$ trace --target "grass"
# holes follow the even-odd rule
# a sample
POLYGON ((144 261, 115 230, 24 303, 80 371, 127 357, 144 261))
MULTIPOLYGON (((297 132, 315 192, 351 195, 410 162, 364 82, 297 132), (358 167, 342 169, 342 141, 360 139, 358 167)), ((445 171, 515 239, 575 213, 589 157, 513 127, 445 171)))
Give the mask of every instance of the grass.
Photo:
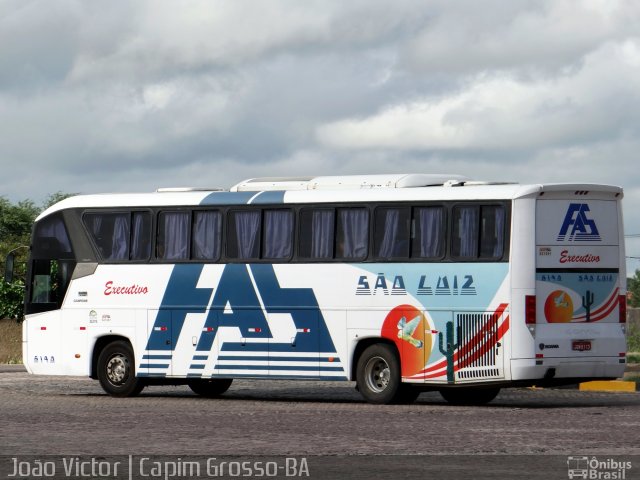
POLYGON ((22 324, 12 319, 2 319, 0 322, 0 364, 22 364, 22 324))
MULTIPOLYGON (((640 328, 637 323, 627 323, 627 343, 629 352, 640 352, 640 328)), ((640 353, 636 355, 640 358, 640 353)))
POLYGON ((636 352, 632 353, 627 353, 627 358, 626 356, 627 362, 628 363, 640 363, 640 353, 634 353, 636 352))

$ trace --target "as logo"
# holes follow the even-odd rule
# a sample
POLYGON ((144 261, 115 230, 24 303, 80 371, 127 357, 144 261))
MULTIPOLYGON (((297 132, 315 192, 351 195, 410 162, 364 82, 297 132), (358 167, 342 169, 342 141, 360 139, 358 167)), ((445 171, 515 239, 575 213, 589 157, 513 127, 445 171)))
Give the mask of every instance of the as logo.
POLYGON ((588 218, 587 214, 590 210, 588 204, 581 204, 573 203, 570 204, 557 239, 559 241, 600 241, 601 239, 594 220, 588 218))

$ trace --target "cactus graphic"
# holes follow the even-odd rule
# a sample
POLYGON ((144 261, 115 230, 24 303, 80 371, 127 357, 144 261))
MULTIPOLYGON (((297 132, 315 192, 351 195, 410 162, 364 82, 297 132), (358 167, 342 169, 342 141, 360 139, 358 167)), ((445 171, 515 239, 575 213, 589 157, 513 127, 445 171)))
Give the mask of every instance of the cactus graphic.
POLYGON ((446 323, 446 339, 447 343, 446 348, 443 348, 443 335, 440 331, 438 335, 439 339, 439 350, 447 358, 447 380, 450 384, 454 382, 454 356, 455 350, 459 347, 460 337, 460 331, 458 328, 458 341, 454 342, 454 325, 452 321, 446 323))
POLYGON ((591 320, 591 306, 593 305, 594 301, 594 293, 589 290, 587 290, 585 296, 582 296, 582 305, 585 310, 586 322, 590 322, 591 320))

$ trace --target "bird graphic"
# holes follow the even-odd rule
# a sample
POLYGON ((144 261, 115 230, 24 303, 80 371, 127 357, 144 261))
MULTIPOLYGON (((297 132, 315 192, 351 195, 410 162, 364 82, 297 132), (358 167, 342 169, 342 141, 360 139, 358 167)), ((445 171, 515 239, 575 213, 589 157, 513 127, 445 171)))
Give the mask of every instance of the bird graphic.
POLYGON ((420 314, 411 321, 407 322, 406 317, 403 316, 397 325, 398 331, 398 338, 406 341, 412 344, 415 348, 420 348, 423 346, 423 342, 414 338, 413 335, 420 323, 421 318, 420 314))
POLYGON ((554 301, 556 308, 566 308, 569 306, 567 301, 566 301, 564 296, 565 294, 566 293, 562 292, 558 296, 554 298, 554 301))

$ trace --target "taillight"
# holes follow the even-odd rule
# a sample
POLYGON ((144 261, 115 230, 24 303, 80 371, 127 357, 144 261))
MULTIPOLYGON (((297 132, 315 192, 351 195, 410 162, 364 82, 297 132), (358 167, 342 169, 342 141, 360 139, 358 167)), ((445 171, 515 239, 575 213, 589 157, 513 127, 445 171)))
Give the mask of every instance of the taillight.
POLYGON ((528 325, 534 325, 536 322, 536 295, 526 295, 525 298, 525 323, 528 325))
POLYGON ((619 295, 618 300, 619 298, 619 323, 626 323, 626 311, 627 313, 626 296, 624 295, 619 295))

